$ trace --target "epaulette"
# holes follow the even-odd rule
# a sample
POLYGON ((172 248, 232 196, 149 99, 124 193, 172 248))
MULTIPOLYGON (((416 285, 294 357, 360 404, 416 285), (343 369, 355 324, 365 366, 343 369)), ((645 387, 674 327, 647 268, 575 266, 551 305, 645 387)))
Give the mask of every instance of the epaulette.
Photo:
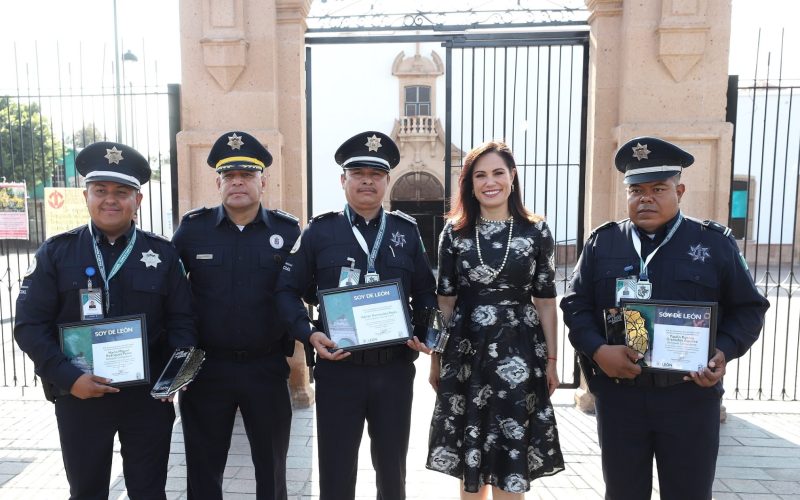
POLYGON ((611 227, 615 226, 628 220, 629 219, 625 219, 621 221, 608 221, 604 223, 592 230, 591 234, 593 235, 601 231, 611 227))
POLYGON ((710 229, 722 233, 726 237, 730 236, 732 232, 730 228, 723 225, 715 221, 706 219, 700 222, 704 229, 710 229))
POLYGON ((188 211, 183 215, 182 220, 188 220, 196 217, 202 214, 212 211, 212 208, 204 207, 200 207, 188 211))
POLYGON ((273 213, 273 214, 279 217, 287 220, 296 224, 299 224, 299 218, 287 212, 283 211, 279 209, 274 209, 269 211, 273 213))
POLYGON ((312 217, 311 221, 315 221, 319 220, 335 215, 339 214, 340 212, 335 211, 332 211, 324 213, 312 217))
POLYGON ((50 237, 45 241, 50 242, 63 237, 71 235, 76 235, 82 230, 88 226, 86 225, 81 226, 77 227, 50 237))
POLYGON ((415 218, 399 210, 395 210, 388 213, 397 216, 410 222, 415 225, 417 225, 417 222, 415 218))
POLYGON ((170 239, 162 235, 155 233, 149 231, 141 230, 142 233, 151 238, 162 241, 167 243, 171 243, 170 239))

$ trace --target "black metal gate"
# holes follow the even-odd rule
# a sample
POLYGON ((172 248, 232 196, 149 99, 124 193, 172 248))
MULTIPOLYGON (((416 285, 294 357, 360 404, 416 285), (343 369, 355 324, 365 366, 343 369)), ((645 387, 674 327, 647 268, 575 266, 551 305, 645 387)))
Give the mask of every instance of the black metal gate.
MULTIPOLYGON (((736 398, 797 401, 800 370, 800 295, 799 263, 800 255, 800 226, 797 218, 800 201, 800 87, 781 80, 781 61, 771 67, 768 55, 766 65, 766 76, 739 83, 738 77, 732 77, 729 86, 729 121, 735 122, 734 155, 731 182, 730 210, 728 223, 737 239, 758 287, 771 303, 760 338, 748 353, 728 366, 725 384, 736 398)), ((756 59, 756 68, 762 71, 756 59)))
MULTIPOLYGON (((503 139, 514 150, 526 206, 546 217, 556 240, 556 259, 559 294, 563 293, 583 241, 583 195, 585 155, 588 37, 588 31, 530 32, 509 33, 402 36, 374 36, 307 38, 306 62, 309 214, 339 207, 321 207, 313 201, 323 191, 330 191, 327 185, 314 187, 315 177, 330 176, 330 161, 316 169, 313 162, 315 148, 334 148, 328 128, 316 127, 312 102, 316 102, 313 57, 317 46, 364 44, 366 54, 370 44, 434 42, 445 49, 445 147, 457 152, 443 157, 444 196, 435 211, 430 210, 431 202, 393 202, 393 206, 413 212, 423 223, 423 229, 434 247, 428 251, 435 256, 443 214, 447 211, 452 190, 450 175, 453 169, 459 169, 464 155, 470 148, 490 139, 503 139)), ((563 387, 576 387, 579 381, 578 368, 563 326, 559 336, 560 360, 560 375, 563 387)), ((327 88, 337 85, 335 79, 324 78, 315 81, 327 88)), ((357 78, 343 78, 340 85, 358 85, 357 78)), ((404 120, 401 113, 387 118, 404 120)), ((428 122, 436 122, 435 109, 428 122)), ((380 123, 381 117, 375 116, 371 123, 380 123)), ((327 51, 320 57, 331 57, 327 51)))
MULTIPOLYGON (((18 203, 17 210, 28 215, 15 223, 20 231, 13 240, 4 221, 0 225, 0 363, 2 369, 0 385, 25 387, 36 384, 31 362, 19 351, 13 340, 14 308, 21 281, 35 251, 46 238, 64 230, 86 223, 88 219, 82 204, 81 179, 75 168, 75 155, 89 143, 104 140, 119 141, 134 147, 148 159, 153 171, 151 181, 142 187, 143 199, 136 221, 144 229, 170 237, 177 222, 177 166, 175 138, 180 126, 178 85, 159 85, 157 70, 142 61, 134 79, 131 73, 115 82, 113 61, 99 64, 86 62, 85 47, 67 51, 57 45, 42 47, 35 44, 31 47, 15 47, 16 61, 3 61, 4 71, 15 72, 16 87, 0 89, 0 189, 0 218, 7 217, 10 204, 18 203), (19 201, 14 200, 14 188, 19 201)), ((129 50, 123 60, 138 60, 129 50)))

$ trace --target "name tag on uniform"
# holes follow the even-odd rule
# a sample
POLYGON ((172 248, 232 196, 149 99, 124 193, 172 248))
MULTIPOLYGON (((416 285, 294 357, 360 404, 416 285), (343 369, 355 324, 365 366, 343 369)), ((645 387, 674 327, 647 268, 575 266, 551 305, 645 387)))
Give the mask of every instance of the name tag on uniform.
POLYGON ((197 254, 196 257, 197 260, 209 260, 213 259, 213 254, 197 254))
POLYGON ((621 299, 633 299, 637 298, 636 293, 637 278, 616 278, 616 305, 619 306, 621 299))

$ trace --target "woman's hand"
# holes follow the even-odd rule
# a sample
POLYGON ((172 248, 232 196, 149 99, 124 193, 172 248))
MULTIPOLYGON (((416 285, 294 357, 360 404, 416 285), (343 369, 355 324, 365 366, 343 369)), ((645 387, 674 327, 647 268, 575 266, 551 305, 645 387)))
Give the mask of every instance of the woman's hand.
POLYGON ((560 383, 558 373, 556 360, 548 359, 547 362, 546 373, 546 377, 548 392, 551 397, 555 391, 558 387, 560 383))
POLYGON ((439 388, 440 374, 440 354, 435 352, 434 351, 431 355, 430 371, 429 376, 429 382, 432 387, 437 393, 439 388))

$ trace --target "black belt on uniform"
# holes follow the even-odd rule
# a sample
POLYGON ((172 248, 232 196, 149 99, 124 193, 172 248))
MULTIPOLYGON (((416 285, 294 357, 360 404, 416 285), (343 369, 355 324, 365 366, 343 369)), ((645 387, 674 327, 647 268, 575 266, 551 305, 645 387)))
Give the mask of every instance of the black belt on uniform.
POLYGON ((687 382, 683 380, 684 375, 676 373, 653 373, 643 372, 640 375, 633 379, 622 379, 612 378, 617 383, 630 386, 641 387, 667 387, 687 382))
POLYGON ((376 366, 386 364, 398 359, 410 359, 409 354, 410 349, 403 345, 389 347, 363 350, 359 351, 351 352, 350 356, 341 360, 357 365, 376 366))
POLYGON ((281 347, 280 343, 276 343, 264 348, 240 350, 236 350, 205 348, 206 356, 209 359, 242 362, 260 359, 281 351, 281 347))

